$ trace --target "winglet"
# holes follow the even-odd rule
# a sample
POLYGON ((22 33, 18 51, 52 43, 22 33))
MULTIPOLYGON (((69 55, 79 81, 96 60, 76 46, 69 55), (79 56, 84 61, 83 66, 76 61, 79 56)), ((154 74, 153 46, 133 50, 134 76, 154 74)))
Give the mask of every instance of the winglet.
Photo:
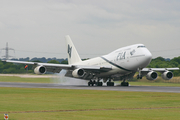
POLYGON ((70 36, 68 35, 66 36, 65 37, 67 45, 67 49, 68 59, 68 63, 70 64, 74 64, 82 61, 81 58, 80 58, 78 53, 72 41, 71 40, 70 36))

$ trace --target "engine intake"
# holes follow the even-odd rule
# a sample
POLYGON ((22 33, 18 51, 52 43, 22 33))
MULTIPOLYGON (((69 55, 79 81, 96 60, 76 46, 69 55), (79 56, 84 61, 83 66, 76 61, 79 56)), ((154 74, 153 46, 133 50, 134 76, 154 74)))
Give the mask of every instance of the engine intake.
POLYGON ((170 71, 166 71, 162 73, 161 77, 165 80, 169 80, 173 78, 173 73, 170 71))
POLYGON ((47 73, 46 72, 46 68, 43 66, 37 66, 34 70, 35 73, 40 75, 41 74, 47 73))
POLYGON ((157 72, 151 71, 147 73, 146 78, 149 80, 155 80, 157 78, 158 74, 156 73, 157 72))
POLYGON ((85 73, 83 69, 75 69, 72 73, 73 77, 83 77, 85 73))

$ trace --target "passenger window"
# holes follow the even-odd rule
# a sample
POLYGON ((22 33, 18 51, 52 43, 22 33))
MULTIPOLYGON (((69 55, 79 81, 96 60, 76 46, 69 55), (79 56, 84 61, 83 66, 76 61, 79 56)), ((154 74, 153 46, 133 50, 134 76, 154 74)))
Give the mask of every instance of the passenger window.
POLYGON ((145 48, 145 46, 139 46, 136 48, 145 48))

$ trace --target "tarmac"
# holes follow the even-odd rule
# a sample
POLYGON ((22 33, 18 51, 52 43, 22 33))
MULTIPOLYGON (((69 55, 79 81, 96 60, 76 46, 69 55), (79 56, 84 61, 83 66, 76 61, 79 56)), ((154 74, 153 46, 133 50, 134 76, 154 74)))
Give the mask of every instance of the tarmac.
POLYGON ((176 93, 180 93, 180 87, 168 87, 152 86, 127 86, 129 87, 125 86, 95 86, 79 85, 64 85, 48 83, 26 83, 4 82, 0 82, 0 87, 9 87, 26 88, 46 88, 63 89, 72 89, 89 90, 98 90, 115 91, 126 91, 143 92, 159 92, 176 93))

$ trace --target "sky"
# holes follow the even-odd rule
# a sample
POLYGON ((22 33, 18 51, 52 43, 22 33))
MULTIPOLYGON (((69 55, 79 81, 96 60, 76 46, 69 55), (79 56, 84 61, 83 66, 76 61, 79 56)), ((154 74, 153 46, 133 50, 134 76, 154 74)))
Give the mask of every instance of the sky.
MULTIPOLYGON (((69 34, 81 58, 91 58, 107 54, 119 48, 134 44, 142 43, 149 49, 153 56, 153 58, 160 56, 167 58, 172 58, 180 56, 180 0, 27 0, 29 1, 21 0, 0 0, 0 49, 5 48, 8 41, 9 47, 15 49, 9 51, 9 55, 10 55, 16 58, 36 57, 57 58, 67 58, 67 53, 65 38, 69 34)), ((5 50, 0 50, 0 58, 5 55, 5 50)))

